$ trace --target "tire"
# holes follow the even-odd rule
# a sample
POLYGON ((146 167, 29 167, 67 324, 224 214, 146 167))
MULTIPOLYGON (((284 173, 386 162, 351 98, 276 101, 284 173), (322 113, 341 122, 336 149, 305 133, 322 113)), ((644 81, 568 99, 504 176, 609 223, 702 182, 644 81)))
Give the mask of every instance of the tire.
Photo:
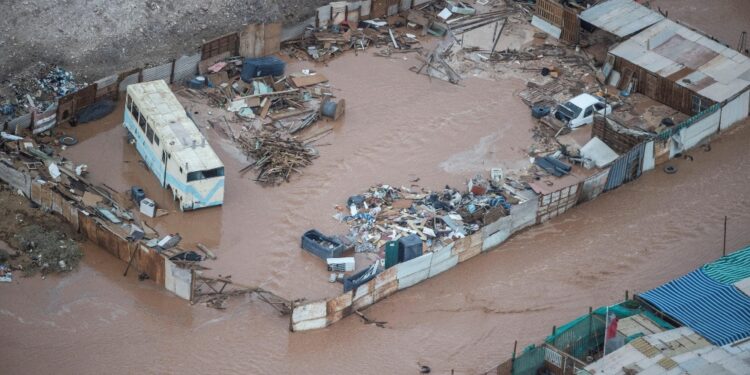
POLYGON ((663 169, 665 173, 670 174, 675 174, 678 170, 676 166, 672 165, 668 165, 663 168, 663 169))
POLYGON ((78 143, 78 139, 72 136, 62 136, 59 141, 63 145, 68 146, 72 146, 78 143))

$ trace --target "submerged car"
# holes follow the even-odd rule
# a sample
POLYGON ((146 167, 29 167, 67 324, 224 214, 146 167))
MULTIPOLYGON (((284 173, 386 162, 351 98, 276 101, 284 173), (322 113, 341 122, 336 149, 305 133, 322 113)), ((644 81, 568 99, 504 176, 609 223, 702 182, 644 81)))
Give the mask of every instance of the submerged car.
POLYGON ((603 115, 610 114, 612 110, 611 106, 605 103, 604 99, 590 94, 581 94, 558 106, 555 111, 554 116, 557 120, 564 122, 569 128, 574 128, 593 123, 593 116, 595 112, 603 115))

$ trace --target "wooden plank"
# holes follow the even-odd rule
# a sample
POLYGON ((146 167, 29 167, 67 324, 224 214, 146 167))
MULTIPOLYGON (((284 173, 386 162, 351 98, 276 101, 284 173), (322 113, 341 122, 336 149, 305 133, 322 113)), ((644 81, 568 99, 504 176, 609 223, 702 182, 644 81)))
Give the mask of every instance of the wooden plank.
POLYGON ((299 88, 311 86, 329 81, 327 77, 321 73, 315 73, 315 74, 299 76, 292 76, 291 79, 295 86, 299 88))

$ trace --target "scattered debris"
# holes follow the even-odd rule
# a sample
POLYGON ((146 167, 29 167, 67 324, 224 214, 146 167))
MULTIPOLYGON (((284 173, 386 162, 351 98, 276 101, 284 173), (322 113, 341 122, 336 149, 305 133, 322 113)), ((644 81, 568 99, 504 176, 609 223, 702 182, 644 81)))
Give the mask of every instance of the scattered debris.
POLYGON ((245 172, 252 167, 258 171, 256 181, 266 185, 277 185, 285 181, 288 182, 292 173, 302 173, 301 169, 311 164, 313 159, 319 155, 315 148, 290 137, 285 139, 273 134, 263 133, 254 135, 246 132, 241 135, 238 140, 244 153, 253 158, 254 162, 239 172, 245 172))

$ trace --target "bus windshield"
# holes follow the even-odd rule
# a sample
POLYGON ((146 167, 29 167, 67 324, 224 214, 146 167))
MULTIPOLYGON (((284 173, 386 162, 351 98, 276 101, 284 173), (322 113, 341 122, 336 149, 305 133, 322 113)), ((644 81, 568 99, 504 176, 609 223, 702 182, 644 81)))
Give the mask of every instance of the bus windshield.
POLYGON ((220 167, 212 169, 201 171, 188 172, 187 177, 187 181, 189 182, 202 180, 211 178, 220 177, 224 177, 224 167, 220 167))

